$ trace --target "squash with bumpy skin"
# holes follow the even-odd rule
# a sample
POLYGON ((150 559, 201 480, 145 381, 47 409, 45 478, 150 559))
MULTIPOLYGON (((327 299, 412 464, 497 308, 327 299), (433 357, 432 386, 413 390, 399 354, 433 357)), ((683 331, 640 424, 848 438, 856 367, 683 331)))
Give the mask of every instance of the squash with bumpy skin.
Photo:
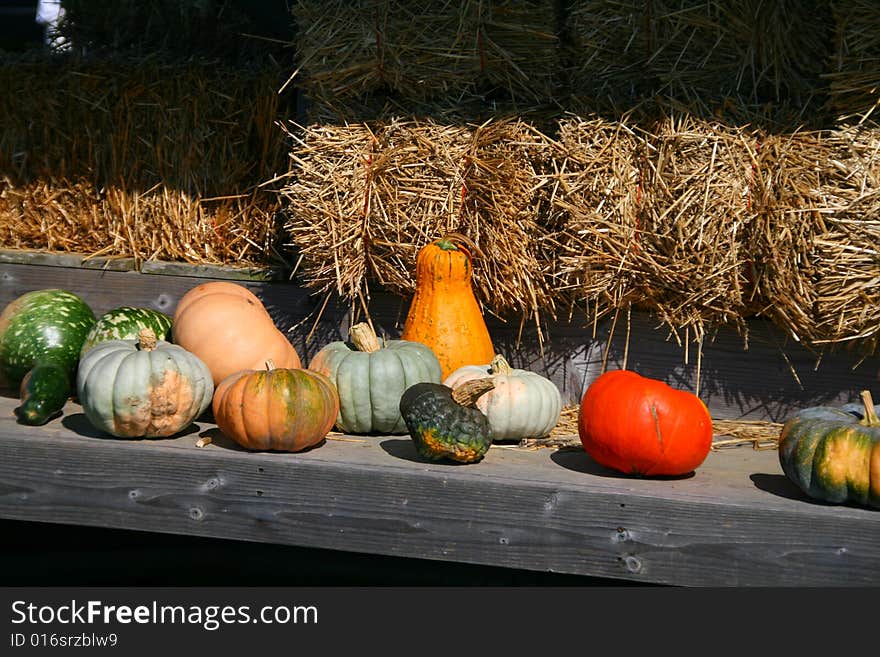
POLYGON ((496 440, 503 440, 544 437, 549 434, 558 423, 562 409, 562 399, 558 387, 550 380, 534 372, 511 367, 503 356, 497 354, 489 365, 467 365, 457 369, 444 380, 444 384, 454 389, 468 381, 490 376, 495 384, 495 388, 479 398, 476 405, 488 418, 496 440))
POLYGON ((214 389, 210 372, 200 359, 180 346, 157 340, 152 329, 143 329, 137 340, 116 340, 99 343, 82 358, 77 376, 77 395, 87 418, 95 428, 117 437, 167 437, 182 431, 210 406, 214 389))
POLYGON ((875 406, 869 392, 862 391, 862 407, 845 406, 841 409, 821 406, 802 409, 786 420, 781 431, 778 447, 779 460, 785 475, 811 498, 837 504, 851 503, 880 509, 880 405, 875 406))
POLYGON ((407 389, 401 398, 400 410, 417 451, 422 457, 433 461, 448 460, 464 463, 474 463, 482 460, 494 440, 492 430, 487 417, 475 406, 477 399, 495 386, 489 377, 468 382, 453 390, 445 385, 433 383, 419 383, 407 389))
POLYGON ((332 427, 339 411, 339 399, 335 386, 324 374, 305 369, 275 368, 271 361, 265 364, 265 369, 240 371, 224 379, 216 389, 212 406, 215 420, 221 432, 246 449, 297 452, 319 445, 332 427))
POLYGON ((375 432, 386 434, 405 434, 407 430, 399 409, 400 400, 405 390, 418 382, 441 382, 441 367, 436 357, 428 347, 420 343, 402 340, 380 340, 368 323, 359 323, 350 329, 350 342, 338 341, 329 343, 317 353, 307 368, 324 374, 336 385, 340 400, 340 410, 335 424, 340 431, 355 434, 375 432))

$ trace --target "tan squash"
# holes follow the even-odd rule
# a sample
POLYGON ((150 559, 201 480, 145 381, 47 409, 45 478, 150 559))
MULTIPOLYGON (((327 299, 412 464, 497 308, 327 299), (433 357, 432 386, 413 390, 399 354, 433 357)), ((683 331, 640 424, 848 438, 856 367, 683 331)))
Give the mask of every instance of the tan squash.
POLYGON ((440 362, 444 378, 460 367, 466 365, 489 363, 495 354, 488 329, 472 288, 472 261, 469 251, 461 244, 468 239, 456 234, 450 234, 423 247, 417 256, 416 288, 400 339, 423 343, 432 349, 440 362))
POLYGON ((173 316, 172 327, 173 342, 199 357, 210 369, 215 387, 229 375, 242 370, 263 368, 266 361, 271 360, 280 368, 301 368, 301 360, 293 345, 278 329, 262 302, 245 287, 234 283, 218 281, 201 284, 188 291, 180 300, 173 316))

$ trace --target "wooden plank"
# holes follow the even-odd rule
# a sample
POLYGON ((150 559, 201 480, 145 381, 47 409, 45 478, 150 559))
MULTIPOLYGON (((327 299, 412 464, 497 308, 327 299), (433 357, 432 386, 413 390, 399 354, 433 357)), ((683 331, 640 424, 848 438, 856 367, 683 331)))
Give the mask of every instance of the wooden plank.
MULTIPOLYGON (((704 346, 700 366, 699 394, 716 418, 783 421, 792 411, 807 406, 857 401, 861 389, 876 388, 880 379, 880 355, 860 361, 858 354, 843 351, 818 359, 816 354, 792 342, 767 321, 751 320, 748 351, 742 338, 730 329, 721 329, 704 346)), ((626 367, 686 390, 697 391, 697 347, 693 344, 685 351, 651 315, 633 312, 628 338, 624 320, 600 322, 594 331, 588 317, 548 323, 543 348, 539 345, 535 328, 528 323, 505 323, 490 316, 487 321, 497 350, 506 354, 513 366, 530 369, 547 376, 558 385, 567 404, 577 403, 588 385, 604 370, 626 367)), ((0 261, 0 304, 4 305, 26 291, 48 287, 64 287, 81 295, 99 314, 120 304, 146 306, 172 314, 180 297, 197 284, 216 278, 168 273, 159 277, 131 271, 73 268, 62 258, 58 267, 42 256, 37 264, 0 261)), ((327 342, 345 338, 352 315, 349 305, 332 301, 326 304, 295 281, 238 280, 261 298, 275 321, 307 363, 327 342)), ((371 316, 380 335, 399 338, 409 301, 387 293, 373 292, 370 299, 371 316)), ((176 265, 174 272, 184 272, 187 265, 176 265)))
POLYGON ((596 465, 582 450, 523 450, 494 445, 481 463, 464 466, 422 462, 407 436, 334 437, 313 450, 301 454, 254 453, 241 450, 208 422, 200 422, 182 437, 159 440, 119 440, 100 436, 88 423, 77 404, 69 402, 64 416, 42 427, 21 427, 10 417, 15 399, 0 398, 0 518, 207 536, 366 553, 693 586, 855 586, 880 584, 880 512, 848 506, 832 506, 809 501, 782 475, 775 452, 740 447, 713 453, 690 478, 642 479, 619 476, 596 465), (194 443, 203 435, 211 435, 213 443, 200 449, 194 443))

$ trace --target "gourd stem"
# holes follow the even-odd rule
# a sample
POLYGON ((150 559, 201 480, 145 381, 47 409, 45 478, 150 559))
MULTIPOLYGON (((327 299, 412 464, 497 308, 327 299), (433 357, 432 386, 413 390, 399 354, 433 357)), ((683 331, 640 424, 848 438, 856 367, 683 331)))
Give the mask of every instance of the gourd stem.
POLYGON ((152 351, 156 349, 157 345, 157 337, 154 331, 150 328, 143 328, 139 331, 138 336, 137 349, 141 351, 152 351))
POLYGON ((863 423, 868 426, 876 426, 880 425, 880 419, 875 412, 873 400, 870 391, 864 390, 860 394, 864 407, 865 415, 863 423))
POLYGON ((461 406, 474 407, 478 399, 484 394, 495 387, 495 383, 491 377, 487 377, 468 381, 453 389, 452 396, 453 401, 461 406))
POLYGON ((491 362, 490 366, 492 374, 497 375, 502 375, 506 376, 510 375, 512 369, 509 364, 503 356, 498 353, 491 362))
POLYGON ((381 349, 381 344, 374 331, 370 325, 365 322, 361 322, 352 326, 349 333, 351 341, 359 351, 371 353, 381 349))

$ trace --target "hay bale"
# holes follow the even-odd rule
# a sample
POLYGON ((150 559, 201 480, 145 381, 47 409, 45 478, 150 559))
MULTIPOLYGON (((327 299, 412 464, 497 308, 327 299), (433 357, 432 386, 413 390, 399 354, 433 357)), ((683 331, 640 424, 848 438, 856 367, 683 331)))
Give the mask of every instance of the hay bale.
POLYGON ((215 62, 161 64, 156 60, 50 60, 41 58, 0 62, 0 86, 10 91, 0 96, 0 116, 5 129, 0 134, 0 171, 4 171, 6 188, 0 206, 0 228, 4 245, 20 248, 76 250, 91 253, 196 262, 262 264, 279 261, 276 245, 278 198, 270 189, 259 187, 284 167, 285 151, 274 122, 282 110, 277 71, 251 72, 217 66, 215 62))
POLYGON ((298 269, 312 288, 323 293, 335 293, 348 300, 359 300, 365 308, 371 282, 406 297, 414 291, 415 257, 422 246, 450 231, 469 236, 479 248, 474 261, 474 290, 489 311, 501 314, 516 312, 535 318, 552 306, 552 294, 543 282, 542 265, 534 253, 542 231, 535 219, 538 199, 534 169, 546 155, 544 135, 521 121, 500 121, 478 125, 447 125, 411 118, 370 124, 286 126, 292 143, 290 179, 281 192, 287 201, 285 226, 299 257, 298 269))
POLYGON ((797 340, 811 347, 819 348, 849 344, 870 354, 877 352, 880 335, 880 223, 880 129, 851 127, 837 130, 768 137, 762 148, 762 169, 774 174, 761 214, 768 223, 754 238, 754 251, 760 264, 758 282, 760 293, 769 300, 765 313, 797 340))
POLYGON ((595 321, 639 299, 636 277, 630 266, 642 197, 640 159, 647 155, 644 135, 626 120, 612 121, 599 117, 574 117, 560 120, 553 170, 547 173, 544 187, 548 190, 549 222, 554 228, 552 261, 556 264, 553 274, 554 288, 560 305, 568 306, 570 312, 576 307, 587 308, 595 321))
POLYGON ((835 31, 834 48, 827 72, 823 76, 829 87, 828 107, 839 121, 844 123, 870 120, 876 124, 880 124, 877 112, 880 105, 880 12, 873 0, 836 0, 833 4, 835 31))
POLYGON ((692 111, 708 119, 731 102, 757 107, 768 102, 775 104, 791 101, 798 108, 812 102, 830 42, 828 3, 821 0, 781 0, 773 3, 762 0, 658 0, 639 2, 625 0, 575 0, 570 7, 566 56, 573 93, 598 102, 600 107, 627 108, 654 95, 668 96, 688 104, 692 111))
POLYGON ((730 324, 745 332, 749 290, 743 278, 744 262, 743 233, 755 213, 748 200, 755 146, 750 132, 686 116, 670 116, 641 132, 623 122, 610 122, 604 119, 568 121, 562 128, 560 140, 568 153, 564 175, 559 176, 559 189, 553 207, 565 214, 563 234, 557 241, 566 253, 560 259, 566 286, 576 292, 576 301, 592 307, 597 316, 632 305, 656 314, 680 340, 680 330, 700 341, 711 327, 730 324))
POLYGON ((405 2, 401 0, 334 0, 330 2, 299 0, 291 6, 299 30, 296 43, 297 70, 293 79, 316 103, 353 104, 390 93, 405 103, 454 97, 468 97, 492 89, 519 100, 547 99, 552 93, 558 68, 555 3, 550 0, 469 0, 459 3, 405 2))

